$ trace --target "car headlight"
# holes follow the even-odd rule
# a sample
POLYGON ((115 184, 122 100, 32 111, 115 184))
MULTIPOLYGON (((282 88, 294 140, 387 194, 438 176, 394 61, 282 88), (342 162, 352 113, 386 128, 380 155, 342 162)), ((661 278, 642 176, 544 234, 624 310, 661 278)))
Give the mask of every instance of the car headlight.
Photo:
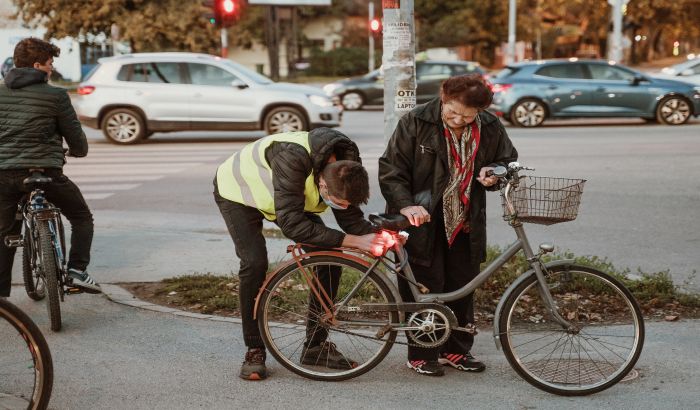
POLYGON ((329 107, 333 106, 333 102, 328 98, 323 96, 317 95, 310 95, 309 98, 310 102, 321 107, 329 107))
POLYGON ((335 83, 331 83, 324 86, 323 89, 324 93, 329 96, 333 95, 333 93, 336 89, 340 88, 340 84, 335 83))

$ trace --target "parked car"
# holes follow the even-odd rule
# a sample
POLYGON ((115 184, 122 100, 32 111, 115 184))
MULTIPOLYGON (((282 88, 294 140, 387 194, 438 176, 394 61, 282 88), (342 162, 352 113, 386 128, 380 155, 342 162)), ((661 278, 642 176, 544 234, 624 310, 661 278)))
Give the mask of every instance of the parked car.
POLYGON ((668 67, 663 68, 660 72, 652 73, 652 76, 660 78, 664 78, 673 79, 698 85, 700 85, 700 57, 699 57, 668 67))
POLYGON ((491 110, 517 126, 530 127, 539 126, 547 118, 582 117, 640 117, 650 121, 655 120, 663 124, 677 125, 685 123, 691 115, 700 115, 700 87, 678 81, 654 78, 618 64, 600 60, 583 60, 571 59, 524 62, 508 66, 489 80, 493 83, 494 98, 491 110))
MULTIPOLYGON (((326 85, 322 88, 328 96, 339 98, 341 103, 346 110, 359 110, 365 105, 382 105, 384 96, 384 79, 380 68, 362 76, 350 78, 326 85)), ((428 60, 416 62, 416 80, 417 86, 416 95, 417 103, 424 103, 439 95, 440 84, 447 78, 458 75, 477 73, 483 76, 485 72, 478 63, 465 61, 445 61, 428 60)))
POLYGON ((4 78, 11 68, 12 69, 14 63, 13 62, 13 57, 7 57, 4 61, 0 66, 0 75, 4 78))
POLYGON ((321 126, 334 127, 340 125, 342 110, 318 88, 294 84, 276 83, 266 77, 230 60, 205 54, 185 53, 142 53, 103 58, 79 86, 75 107, 82 123, 92 128, 101 129, 108 140, 118 144, 132 144, 144 140, 156 132, 192 130, 264 130, 269 134, 310 129, 321 126))

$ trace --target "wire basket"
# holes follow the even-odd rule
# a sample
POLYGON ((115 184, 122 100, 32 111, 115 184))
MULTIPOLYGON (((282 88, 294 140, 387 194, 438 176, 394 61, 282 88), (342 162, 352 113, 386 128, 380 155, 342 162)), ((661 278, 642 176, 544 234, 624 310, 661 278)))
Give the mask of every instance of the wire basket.
MULTIPOLYGON (((512 189, 511 198, 518 220, 522 222, 548 225, 575 220, 577 216, 584 184, 587 180, 547 177, 521 176, 518 187, 512 189)), ((503 191, 501 192, 505 219, 510 217, 506 205, 503 191)))

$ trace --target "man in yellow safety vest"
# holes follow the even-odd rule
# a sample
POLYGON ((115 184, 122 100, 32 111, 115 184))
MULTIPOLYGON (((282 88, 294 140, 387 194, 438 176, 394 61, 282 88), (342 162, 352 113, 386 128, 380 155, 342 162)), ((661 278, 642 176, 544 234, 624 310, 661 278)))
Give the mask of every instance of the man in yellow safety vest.
MULTIPOLYGON (((327 128, 319 128, 309 132, 293 132, 270 135, 246 146, 219 166, 214 184, 214 196, 234 243, 237 256, 240 260, 239 281, 239 295, 244 341, 248 349, 239 376, 247 380, 260 380, 266 378, 265 349, 256 322, 253 318, 255 298, 264 280, 268 265, 267 251, 263 234, 263 218, 276 223, 285 236, 296 242, 325 247, 349 247, 369 251, 382 243, 380 236, 376 234, 358 206, 367 203, 369 196, 369 184, 367 172, 362 166, 358 148, 348 137, 338 131, 327 128), (346 233, 326 227, 319 215, 329 207, 332 209, 338 224, 346 233)), ((316 363, 322 363, 334 368, 352 368, 358 364, 337 350, 332 343, 326 341, 327 333, 316 330, 308 333, 302 357, 316 363)), ((317 273, 330 292, 337 290, 341 272, 327 267, 318 269, 317 273)))

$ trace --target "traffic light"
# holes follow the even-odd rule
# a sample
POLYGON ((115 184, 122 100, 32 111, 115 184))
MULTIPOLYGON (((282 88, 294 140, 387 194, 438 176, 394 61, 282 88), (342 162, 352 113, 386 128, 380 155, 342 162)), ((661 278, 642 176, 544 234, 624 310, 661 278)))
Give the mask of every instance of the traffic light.
POLYGON ((202 3, 209 11, 205 15, 206 19, 217 28, 221 28, 230 27, 238 18, 240 10, 240 0, 206 0, 202 3))
POLYGON ((381 35, 382 31, 382 27, 381 20, 377 18, 374 18, 369 21, 369 30, 371 35, 375 37, 377 37, 381 35))

